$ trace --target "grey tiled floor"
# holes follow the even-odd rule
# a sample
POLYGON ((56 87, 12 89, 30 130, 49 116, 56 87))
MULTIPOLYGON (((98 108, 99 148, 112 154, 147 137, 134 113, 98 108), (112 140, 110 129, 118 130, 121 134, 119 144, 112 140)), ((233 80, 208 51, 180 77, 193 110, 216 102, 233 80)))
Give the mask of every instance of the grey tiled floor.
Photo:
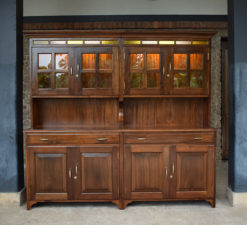
POLYGON ((217 162, 217 193, 216 208, 213 209, 207 202, 178 202, 174 203, 168 202, 136 203, 131 204, 124 210, 119 210, 114 204, 106 203, 90 203, 61 204, 55 203, 40 204, 27 211, 25 205, 21 206, 22 207, 11 205, 0 206, 0 225, 32 225, 30 224, 39 225, 96 225, 179 225, 247 225, 247 207, 231 207, 225 197, 225 192, 227 184, 227 163, 221 162, 217 162))

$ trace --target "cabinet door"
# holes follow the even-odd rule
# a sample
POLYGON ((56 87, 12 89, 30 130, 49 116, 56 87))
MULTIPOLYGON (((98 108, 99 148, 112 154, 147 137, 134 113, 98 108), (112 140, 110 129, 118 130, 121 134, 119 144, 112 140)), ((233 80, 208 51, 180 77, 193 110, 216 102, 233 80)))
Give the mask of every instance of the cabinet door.
POLYGON ((27 199, 40 201, 45 200, 64 200, 68 199, 67 178, 67 152, 66 148, 62 147, 28 147, 28 152, 29 164, 27 164, 27 173, 29 174, 27 182, 28 182, 28 191, 29 195, 27 199))
POLYGON ((68 95, 72 89, 72 78, 73 68, 72 70, 73 53, 70 48, 33 48, 32 51, 32 87, 33 95, 68 95))
POLYGON ((181 199, 184 198, 213 198, 214 196, 215 171, 214 150, 214 146, 192 145, 178 145, 173 149, 170 160, 171 160, 170 164, 172 168, 170 175, 169 173, 170 178, 171 188, 171 196, 181 199))
POLYGON ((147 145, 126 145, 124 155, 124 165, 125 199, 131 200, 146 199, 152 200, 158 199, 162 199, 168 196, 169 184, 168 176, 169 156, 169 147, 161 145, 147 145))
POLYGON ((78 161, 75 160, 75 167, 77 166, 73 172, 72 170, 72 177, 77 175, 79 179, 76 185, 75 189, 78 194, 77 198, 82 200, 86 199, 93 200, 108 200, 118 199, 119 181, 119 151, 118 147, 91 146, 87 147, 80 147, 78 161))
POLYGON ((131 48, 125 48, 125 64, 124 68, 125 80, 125 95, 157 95, 164 94, 168 93, 169 80, 169 68, 168 64, 169 52, 167 48, 151 47, 147 48, 143 47, 138 48, 135 47, 131 48))
POLYGON ((175 47, 173 50, 171 65, 172 70, 171 83, 171 94, 209 94, 209 49, 207 45, 207 47, 189 46, 191 47, 186 46, 182 47, 175 47))
POLYGON ((119 82, 119 72, 118 51, 117 47, 86 47, 76 50, 76 61, 75 66, 76 70, 75 81, 75 85, 76 94, 79 95, 108 96, 118 96, 119 82))

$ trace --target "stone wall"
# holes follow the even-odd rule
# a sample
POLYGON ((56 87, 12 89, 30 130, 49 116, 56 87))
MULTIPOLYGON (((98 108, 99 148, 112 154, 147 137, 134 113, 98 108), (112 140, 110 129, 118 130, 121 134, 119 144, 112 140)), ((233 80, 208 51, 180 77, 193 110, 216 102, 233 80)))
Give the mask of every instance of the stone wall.
MULTIPOLYGON (((211 113, 210 120, 211 127, 217 129, 217 136, 216 153, 217 159, 221 159, 221 37, 227 37, 227 30, 221 30, 213 36, 211 44, 211 113)), ((30 88, 29 65, 29 41, 27 37, 28 36, 24 36, 24 55, 23 60, 24 58, 23 67, 23 126, 25 130, 31 127, 30 116, 30 88)))

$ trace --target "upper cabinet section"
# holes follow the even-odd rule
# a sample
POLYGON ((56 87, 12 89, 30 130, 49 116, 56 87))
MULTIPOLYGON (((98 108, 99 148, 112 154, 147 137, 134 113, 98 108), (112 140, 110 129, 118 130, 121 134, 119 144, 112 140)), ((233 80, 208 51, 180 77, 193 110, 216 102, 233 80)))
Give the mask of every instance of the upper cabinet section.
POLYGON ((86 39, 31 39, 32 63, 32 86, 33 96, 78 96, 85 97, 89 96, 100 97, 130 97, 157 96, 161 97, 184 96, 209 96, 210 70, 210 38, 196 39, 187 38, 177 40, 174 38, 169 40, 161 39, 150 39, 142 40, 118 38, 114 39, 86 39))

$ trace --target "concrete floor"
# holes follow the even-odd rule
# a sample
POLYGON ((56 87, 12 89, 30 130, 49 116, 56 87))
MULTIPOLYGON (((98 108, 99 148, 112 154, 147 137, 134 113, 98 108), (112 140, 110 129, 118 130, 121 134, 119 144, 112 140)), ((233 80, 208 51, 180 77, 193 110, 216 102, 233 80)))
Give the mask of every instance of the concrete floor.
POLYGON ((207 202, 179 202, 173 203, 169 202, 139 203, 134 203, 130 205, 124 210, 119 210, 114 204, 106 203, 74 203, 76 204, 51 203, 39 204, 35 206, 28 212, 25 205, 21 206, 8 205, 2 206, 0 204, 0 225, 57 225, 130 225, 214 225, 247 225, 247 207, 231 207, 226 199, 225 194, 227 183, 227 163, 221 162, 217 162, 217 193, 216 208, 212 208, 207 202))

